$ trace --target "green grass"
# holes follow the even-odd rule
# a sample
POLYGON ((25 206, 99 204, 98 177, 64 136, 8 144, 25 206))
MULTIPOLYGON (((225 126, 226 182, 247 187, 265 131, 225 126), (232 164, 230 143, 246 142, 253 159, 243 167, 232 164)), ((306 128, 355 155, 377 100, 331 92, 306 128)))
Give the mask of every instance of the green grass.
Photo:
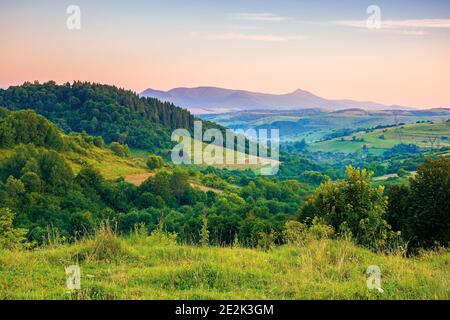
POLYGON ((378 155, 398 144, 414 144, 429 151, 431 148, 446 147, 450 147, 450 125, 445 122, 436 122, 438 123, 414 124, 409 124, 401 126, 397 128, 378 129, 371 132, 360 132, 353 135, 358 139, 364 139, 364 141, 352 141, 352 135, 315 143, 310 145, 311 151, 321 151, 351 153, 361 151, 364 145, 366 145, 370 153, 378 155), (383 134, 384 138, 380 138, 383 134))
MULTIPOLYGON (((129 175, 150 172, 145 163, 145 159, 138 157, 127 157, 123 158, 115 155, 109 149, 90 146, 92 147, 84 149, 84 154, 71 151, 60 152, 69 163, 73 171, 76 173, 80 170, 83 164, 89 164, 98 169, 105 179, 116 179, 120 177, 124 177, 129 175)), ((14 154, 14 149, 0 149, 0 160, 9 157, 14 154)))
POLYGON ((429 253, 417 258, 407 258, 397 255, 376 254, 342 240, 311 240, 302 247, 286 246, 277 247, 268 252, 255 249, 216 247, 198 247, 178 244, 160 236, 133 235, 127 238, 118 238, 113 235, 107 234, 72 245, 62 245, 26 251, 0 251, 0 299, 449 299, 449 282, 450 252, 429 253), (71 293, 66 290, 65 267, 77 263, 81 268, 81 290, 71 293), (368 265, 377 265, 381 268, 383 293, 367 289, 366 285, 368 265))
POLYGON ((85 155, 73 152, 68 152, 62 153, 71 165, 74 172, 78 172, 80 169, 83 163, 87 163, 98 169, 105 179, 116 179, 120 177, 124 177, 129 175, 150 172, 145 163, 145 159, 138 157, 120 157, 113 154, 110 150, 105 148, 92 147, 89 149, 85 149, 86 153, 85 155))

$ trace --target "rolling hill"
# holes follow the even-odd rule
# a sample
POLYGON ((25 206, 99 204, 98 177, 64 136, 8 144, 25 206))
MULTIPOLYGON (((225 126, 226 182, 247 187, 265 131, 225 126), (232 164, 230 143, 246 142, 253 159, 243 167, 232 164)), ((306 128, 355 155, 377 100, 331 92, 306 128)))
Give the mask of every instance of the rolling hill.
POLYGON ((43 84, 35 83, 25 83, 20 86, 12 86, 5 90, 0 89, 0 107, 4 107, 12 111, 24 109, 31 109, 42 115, 58 126, 67 133, 72 132, 85 132, 91 135, 102 136, 106 142, 118 141, 127 144, 131 147, 145 149, 153 151, 160 151, 171 146, 170 135, 173 129, 181 128, 192 129, 195 118, 188 111, 169 103, 165 103, 153 98, 140 98, 134 92, 107 85, 84 82, 76 82, 59 85, 52 81, 43 84))
POLYGON ((329 111, 313 108, 313 109, 272 111, 267 110, 263 111, 243 111, 221 114, 201 115, 203 119, 215 122, 234 129, 246 129, 250 128, 261 129, 265 128, 270 129, 279 129, 281 139, 285 141, 292 141, 304 139, 309 143, 316 142, 329 135, 346 135, 345 132, 350 131, 360 131, 371 127, 413 123, 425 121, 444 121, 450 118, 450 109, 446 108, 440 108, 424 110, 390 110, 370 111, 359 109, 348 109, 333 111, 329 111))
POLYGON ((399 144, 413 144, 424 150, 436 150, 442 147, 450 147, 450 126, 449 122, 429 122, 427 123, 415 123, 402 125, 398 127, 392 127, 360 132, 350 135, 314 143, 310 145, 310 150, 315 151, 337 152, 350 153, 361 151, 364 146, 369 153, 380 154, 399 144))

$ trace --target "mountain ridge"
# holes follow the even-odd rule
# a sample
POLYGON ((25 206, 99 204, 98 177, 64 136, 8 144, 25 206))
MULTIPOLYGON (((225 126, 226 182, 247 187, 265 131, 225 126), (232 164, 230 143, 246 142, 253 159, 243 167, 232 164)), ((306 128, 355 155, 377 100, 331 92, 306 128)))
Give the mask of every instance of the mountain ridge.
POLYGON ((229 89, 211 86, 201 86, 197 87, 178 87, 166 91, 149 88, 140 93, 140 97, 153 97, 176 104, 193 112, 198 114, 205 113, 213 113, 220 109, 221 112, 234 111, 275 109, 282 110, 295 110, 313 108, 317 108, 331 110, 337 110, 353 108, 357 108, 367 110, 377 110, 396 109, 405 110, 414 108, 404 106, 392 105, 391 106, 369 101, 359 101, 348 99, 327 99, 314 94, 308 91, 299 88, 289 93, 279 94, 274 94, 251 91, 236 89, 229 89))

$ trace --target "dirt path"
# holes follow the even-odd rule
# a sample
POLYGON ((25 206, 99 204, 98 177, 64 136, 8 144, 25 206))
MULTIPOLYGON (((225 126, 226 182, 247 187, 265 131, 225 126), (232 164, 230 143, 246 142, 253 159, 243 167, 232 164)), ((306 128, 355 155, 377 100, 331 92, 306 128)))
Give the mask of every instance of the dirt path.
POLYGON ((152 173, 139 173, 141 174, 137 174, 129 175, 124 177, 125 181, 126 181, 137 186, 141 185, 142 183, 150 177, 154 176, 156 174, 152 173))

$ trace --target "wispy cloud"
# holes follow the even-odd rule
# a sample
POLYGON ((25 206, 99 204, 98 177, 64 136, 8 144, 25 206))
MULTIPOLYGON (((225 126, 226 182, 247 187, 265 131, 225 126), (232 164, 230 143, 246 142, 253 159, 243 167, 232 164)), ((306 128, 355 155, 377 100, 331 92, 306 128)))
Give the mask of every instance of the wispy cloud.
MULTIPOLYGON (((381 20, 381 24, 382 28, 392 29, 405 28, 441 28, 445 29, 450 28, 450 19, 412 19, 408 20, 381 20)), ((366 28, 366 20, 342 20, 332 22, 337 25, 362 28, 366 28)))
POLYGON ((420 36, 426 35, 430 33, 429 32, 421 30, 396 30, 395 33, 403 35, 420 36))
POLYGON ((236 13, 232 15, 233 18, 239 20, 253 21, 270 22, 278 22, 283 21, 290 20, 290 18, 282 16, 273 13, 269 13, 265 12, 267 13, 236 13))
POLYGON ((215 36, 216 39, 231 40, 255 41, 270 42, 286 42, 300 40, 304 40, 308 38, 300 35, 296 36, 281 35, 265 34, 255 34, 233 33, 226 33, 220 34, 215 36))
POLYGON ((227 26, 228 29, 241 30, 261 30, 262 28, 261 26, 257 26, 243 25, 231 25, 227 26))
MULTIPOLYGON (((394 33, 406 35, 425 35, 430 33, 423 30, 440 29, 450 29, 450 19, 408 19, 404 20, 381 20, 381 28, 394 33)), ((358 28, 367 28, 367 24, 366 20, 341 20, 331 22, 331 24, 342 26, 358 28)))

